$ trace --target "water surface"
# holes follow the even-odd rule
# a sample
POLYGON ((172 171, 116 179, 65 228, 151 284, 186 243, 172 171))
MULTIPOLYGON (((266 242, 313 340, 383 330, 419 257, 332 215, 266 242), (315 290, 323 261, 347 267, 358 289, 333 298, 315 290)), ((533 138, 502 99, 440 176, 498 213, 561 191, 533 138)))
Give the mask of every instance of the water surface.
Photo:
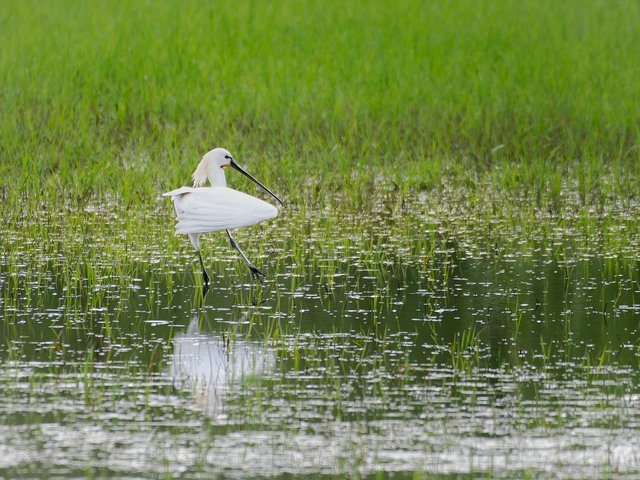
POLYGON ((400 477, 417 472, 438 475, 544 476, 597 478, 623 476, 640 471, 638 356, 640 294, 636 262, 618 256, 585 253, 561 243, 529 241, 526 249, 499 248, 492 251, 461 244, 458 240, 442 241, 429 253, 403 252, 400 245, 411 245, 411 237, 379 237, 385 232, 372 227, 363 235, 345 228, 323 252, 311 241, 302 252, 279 253, 290 247, 275 243, 248 251, 271 275, 262 285, 256 285, 227 246, 207 250, 213 286, 202 302, 196 263, 186 245, 160 268, 133 260, 126 272, 96 278, 81 265, 75 278, 68 278, 55 262, 47 262, 35 279, 26 266, 5 263, 1 273, 3 321, 0 412, 0 477, 110 477, 180 476, 196 478, 327 474, 372 476, 381 471, 400 477), (371 235, 379 235, 366 252, 362 246, 371 235), (269 255, 282 257, 275 267, 269 255))

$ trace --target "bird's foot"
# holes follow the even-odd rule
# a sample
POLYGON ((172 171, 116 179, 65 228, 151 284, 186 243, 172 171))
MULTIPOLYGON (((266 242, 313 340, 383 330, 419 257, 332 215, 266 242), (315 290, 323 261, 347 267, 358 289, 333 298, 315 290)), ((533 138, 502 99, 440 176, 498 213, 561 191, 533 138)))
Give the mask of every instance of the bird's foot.
POLYGON ((254 279, 257 279, 261 281, 267 276, 256 267, 252 264, 248 264, 248 266, 252 274, 254 279))

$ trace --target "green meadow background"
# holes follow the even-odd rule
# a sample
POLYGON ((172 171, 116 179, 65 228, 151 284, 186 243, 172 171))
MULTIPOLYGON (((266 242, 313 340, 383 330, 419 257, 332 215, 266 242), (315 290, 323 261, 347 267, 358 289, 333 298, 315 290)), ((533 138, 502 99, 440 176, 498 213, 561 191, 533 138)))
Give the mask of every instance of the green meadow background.
POLYGON ((4 197, 43 194, 52 202, 111 195, 144 203, 163 190, 186 183, 200 156, 214 146, 226 146, 242 164, 291 202, 311 201, 334 189, 364 187, 366 192, 391 184, 406 190, 430 189, 461 180, 465 183, 486 179, 508 190, 557 191, 564 180, 578 181, 588 195, 622 187, 601 180, 611 173, 624 183, 637 170, 640 78, 640 4, 635 1, 566 0, 350 1, 90 1, 0 1, 0 172, 4 197))

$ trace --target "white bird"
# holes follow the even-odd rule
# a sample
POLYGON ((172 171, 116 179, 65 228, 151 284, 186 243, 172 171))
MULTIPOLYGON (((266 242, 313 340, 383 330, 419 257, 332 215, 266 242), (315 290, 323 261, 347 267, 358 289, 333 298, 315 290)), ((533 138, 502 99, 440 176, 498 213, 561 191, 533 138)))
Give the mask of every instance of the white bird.
POLYGON ((235 241, 229 230, 254 224, 277 216, 279 210, 269 203, 239 191, 226 187, 224 168, 231 167, 241 172, 266 191, 282 205, 282 201, 265 186, 239 166, 229 152, 222 148, 215 148, 204 155, 192 176, 193 187, 182 187, 163 194, 163 196, 171 197, 177 214, 176 233, 188 235, 199 257, 206 289, 208 288, 209 280, 200 252, 199 239, 202 234, 225 229, 232 247, 236 249, 245 261, 254 276, 265 276, 251 263, 235 241), (209 180, 211 187, 201 187, 209 180))

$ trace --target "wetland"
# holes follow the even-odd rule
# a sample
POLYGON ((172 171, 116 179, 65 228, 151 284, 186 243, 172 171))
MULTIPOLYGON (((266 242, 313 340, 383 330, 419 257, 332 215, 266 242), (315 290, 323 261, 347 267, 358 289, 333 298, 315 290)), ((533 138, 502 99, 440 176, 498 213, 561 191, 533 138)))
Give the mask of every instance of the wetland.
POLYGON ((486 204, 472 210, 457 196, 400 198, 392 191, 374 201, 375 216, 286 208, 275 221, 236 235, 269 276, 257 284, 221 235, 210 235, 203 252, 210 259, 211 288, 203 299, 199 265, 187 240, 174 237, 170 228, 150 246, 143 227, 158 230, 173 223, 173 212, 165 201, 106 241, 85 245, 92 228, 78 236, 75 225, 92 225, 92 218, 119 218, 121 214, 87 207, 77 213, 83 220, 66 226, 51 218, 49 239, 91 260, 72 265, 47 251, 47 246, 5 231, 2 279, 3 342, 2 350, 2 475, 7 477, 36 476, 162 477, 354 475, 368 477, 384 471, 392 476, 460 475, 593 477, 623 475, 637 469, 638 387, 638 267, 635 254, 635 230, 637 205, 608 211, 604 229, 570 221, 571 200, 562 214, 532 218, 526 243, 507 215, 471 233, 468 215, 479 217, 486 204), (127 260, 114 260, 113 250, 128 249, 127 260))
MULTIPOLYGON (((0 13, 0 478, 636 478, 640 472, 640 282, 640 220, 638 90, 640 43, 638 2, 465 0, 424 2, 412 0, 265 2, 6 0, 0 13), (162 193, 187 184, 202 154, 217 146, 229 149, 241 165, 285 201, 276 219, 232 232, 241 247, 267 278, 256 282, 223 233, 203 236, 200 243, 212 286, 204 296, 199 262, 187 237, 174 234, 175 212, 162 193)), ((263 194, 246 178, 229 172, 228 186, 258 196, 263 194)))

